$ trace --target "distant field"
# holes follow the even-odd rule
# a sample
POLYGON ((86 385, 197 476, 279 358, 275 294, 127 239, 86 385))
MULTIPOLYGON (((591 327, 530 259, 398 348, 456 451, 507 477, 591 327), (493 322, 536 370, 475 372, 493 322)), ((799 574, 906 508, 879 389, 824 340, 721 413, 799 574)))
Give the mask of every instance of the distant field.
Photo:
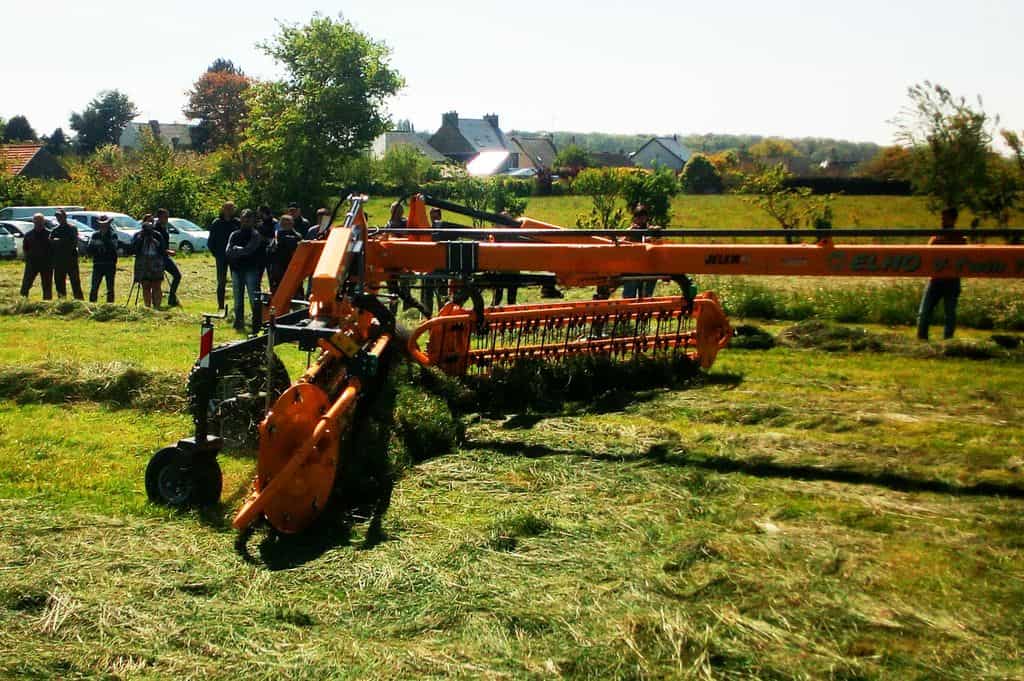
MULTIPOLYGON (((174 514, 146 503, 142 474, 151 452, 190 432, 181 397, 198 342, 199 313, 215 307, 211 257, 182 257, 184 310, 150 312, 125 305, 130 262, 120 265, 118 306, 37 305, 18 302, 19 263, 0 263, 0 620, 0 678, 59 679, 537 679, 1010 679, 1024 676, 1024 350, 1001 351, 986 330, 965 329, 960 343, 920 345, 900 322, 916 301, 919 283, 705 278, 701 286, 718 289, 738 310, 791 319, 813 307, 828 318, 892 315, 883 325, 825 327, 820 339, 789 321, 751 320, 780 343, 769 349, 726 348, 711 371, 679 388, 597 395, 589 402, 541 413, 524 403, 517 414, 465 414, 466 438, 453 453, 430 456, 399 477, 378 538, 360 513, 337 518, 306 537, 282 538, 258 532, 242 557, 228 522, 252 480, 253 451, 225 452, 223 505, 205 513, 174 514), (87 379, 90 394, 67 392, 87 379)), ((965 308, 1023 317, 1021 285, 969 283, 965 308)), ((917 201, 885 198, 850 203, 880 209, 878 225, 910 225, 927 216, 917 201)), ((736 227, 753 215, 735 197, 701 197, 689 205, 736 227)), ((574 209, 569 198, 531 201, 531 215, 554 222, 574 209)), ((305 366, 305 353, 281 349, 293 377, 305 366)), ((386 216, 386 199, 370 206, 375 219, 386 216)), ((221 321, 217 340, 239 337, 221 321)))
MULTIPOLYGON (((838 196, 833 205, 836 227, 938 227, 938 217, 927 210, 924 198, 918 197, 867 196, 838 196)), ((777 227, 776 223, 766 214, 738 195, 723 195, 703 196, 679 195, 672 200, 672 220, 669 226, 678 227, 712 228, 777 227)), ((529 201, 525 215, 544 221, 568 227, 574 226, 578 215, 588 213, 590 206, 589 198, 574 196, 557 197, 533 197, 529 201)), ((379 198, 372 200, 367 210, 376 222, 387 221, 389 199, 379 198)), ((968 210, 960 218, 960 227, 967 228, 974 217, 968 210)), ((1018 212, 1011 222, 1011 226, 1024 227, 1024 215, 1018 212)))

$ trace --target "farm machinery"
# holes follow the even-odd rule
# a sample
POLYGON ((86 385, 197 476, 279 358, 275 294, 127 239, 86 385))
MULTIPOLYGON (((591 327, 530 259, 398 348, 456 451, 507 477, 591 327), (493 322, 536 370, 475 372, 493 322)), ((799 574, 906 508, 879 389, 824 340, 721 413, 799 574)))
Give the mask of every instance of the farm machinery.
POLYGON ((222 480, 217 455, 226 444, 243 438, 254 423, 259 451, 252 489, 232 522, 241 531, 264 519, 280 533, 300 533, 322 513, 335 490, 338 468, 351 453, 358 403, 384 380, 393 360, 400 357, 456 378, 488 379, 492 372, 524 362, 557 362, 585 355, 624 361, 642 355, 682 357, 707 370, 733 334, 716 294, 694 290, 689 274, 790 276, 1024 278, 1024 245, 926 245, 922 243, 837 244, 843 238, 883 237, 913 240, 939 233, 925 230, 568 230, 534 220, 482 212, 422 195, 409 197, 407 219, 402 227, 371 228, 363 209, 366 196, 350 196, 344 220, 329 220, 326 239, 301 243, 278 289, 262 303, 262 323, 250 338, 214 348, 212 318, 203 319, 200 356, 190 374, 188 390, 195 433, 152 456, 146 471, 146 489, 151 501, 178 507, 214 504, 220 500, 222 480), (519 305, 487 306, 482 295, 489 287, 539 287, 542 301, 519 305), (680 295, 615 299, 611 293, 625 283, 655 279, 677 283, 680 295), (315 358, 297 380, 291 381, 273 349, 283 343, 296 344, 315 358), (414 300, 409 290, 417 286, 440 292, 445 301, 434 315, 414 300), (487 227, 468 227, 428 219, 428 206, 470 217, 487 227), (422 309, 426 320, 410 331, 396 321, 398 303, 422 309), (562 298, 558 287, 593 287, 592 299, 570 301, 562 298), (763 243, 781 238, 813 238, 809 243, 763 243))

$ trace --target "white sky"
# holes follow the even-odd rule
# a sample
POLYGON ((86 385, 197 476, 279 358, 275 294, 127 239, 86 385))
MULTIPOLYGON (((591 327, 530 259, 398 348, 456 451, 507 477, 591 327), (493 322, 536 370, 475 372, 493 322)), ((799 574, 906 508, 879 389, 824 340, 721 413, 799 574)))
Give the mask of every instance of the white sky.
POLYGON ((442 112, 453 109, 468 117, 497 112, 503 129, 597 131, 621 133, 751 133, 787 136, 822 136, 889 143, 894 133, 888 122, 904 104, 906 86, 928 78, 970 98, 982 94, 987 112, 1001 115, 1004 126, 1024 129, 1024 107, 1019 36, 1024 20, 1022 0, 815 0, 737 0, 718 2, 679 0, 523 0, 499 3, 465 0, 430 3, 413 0, 352 0, 332 4, 310 0, 226 2, 177 0, 127 2, 123 0, 0 0, 0 30, 6 48, 0 54, 0 117, 26 114, 39 134, 48 134, 103 89, 121 89, 133 99, 145 118, 180 122, 185 90, 216 57, 230 58, 255 77, 274 77, 275 65, 253 47, 276 32, 276 20, 303 22, 315 11, 332 16, 342 12, 363 30, 393 47, 393 64, 406 77, 407 87, 390 107, 394 118, 411 118, 419 131, 437 129, 442 112))

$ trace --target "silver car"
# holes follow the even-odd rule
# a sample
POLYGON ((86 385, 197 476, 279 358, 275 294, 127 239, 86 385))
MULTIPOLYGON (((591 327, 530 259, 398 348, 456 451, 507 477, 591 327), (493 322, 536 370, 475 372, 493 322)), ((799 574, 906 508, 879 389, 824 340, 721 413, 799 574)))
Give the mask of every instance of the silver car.
POLYGON ((210 233, 187 219, 173 217, 168 219, 169 248, 185 255, 195 252, 203 252, 208 250, 207 242, 210 233))
POLYGON ((94 231, 98 228, 97 221, 100 216, 106 215, 111 219, 113 228, 118 240, 122 254, 130 253, 132 237, 141 229, 141 223, 128 215, 120 213, 104 211, 67 211, 67 218, 79 221, 94 231))

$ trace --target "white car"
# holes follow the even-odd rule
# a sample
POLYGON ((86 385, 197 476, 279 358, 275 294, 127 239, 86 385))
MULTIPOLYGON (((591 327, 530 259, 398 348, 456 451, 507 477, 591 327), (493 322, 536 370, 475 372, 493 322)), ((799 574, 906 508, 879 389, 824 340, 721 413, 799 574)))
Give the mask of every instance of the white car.
MULTIPOLYGON (((16 243, 16 256, 10 257, 23 257, 23 244, 22 240, 25 234, 32 230, 34 226, 33 222, 20 220, 6 220, 0 222, 0 238, 4 233, 12 235, 16 243)), ((68 218, 68 224, 77 229, 78 235, 77 250, 81 256, 86 253, 86 248, 93 230, 81 222, 68 218)), ((54 217, 45 217, 45 228, 48 232, 53 230, 59 224, 54 217)), ((0 245, 0 256, 4 255, 4 249, 0 245)))
POLYGON ((98 229, 97 221, 100 216, 107 215, 112 221, 112 226, 117 237, 123 255, 130 253, 132 238, 141 228, 141 223, 128 215, 116 212, 102 211, 67 211, 67 218, 79 221, 92 230, 98 229))
POLYGON ((208 244, 209 232, 188 220, 181 218, 168 218, 169 248, 184 255, 190 254, 194 252, 203 252, 208 250, 208 244))
POLYGON ((21 244, 21 234, 19 229, 4 222, 0 224, 0 258, 12 259, 17 258, 22 249, 21 244))

